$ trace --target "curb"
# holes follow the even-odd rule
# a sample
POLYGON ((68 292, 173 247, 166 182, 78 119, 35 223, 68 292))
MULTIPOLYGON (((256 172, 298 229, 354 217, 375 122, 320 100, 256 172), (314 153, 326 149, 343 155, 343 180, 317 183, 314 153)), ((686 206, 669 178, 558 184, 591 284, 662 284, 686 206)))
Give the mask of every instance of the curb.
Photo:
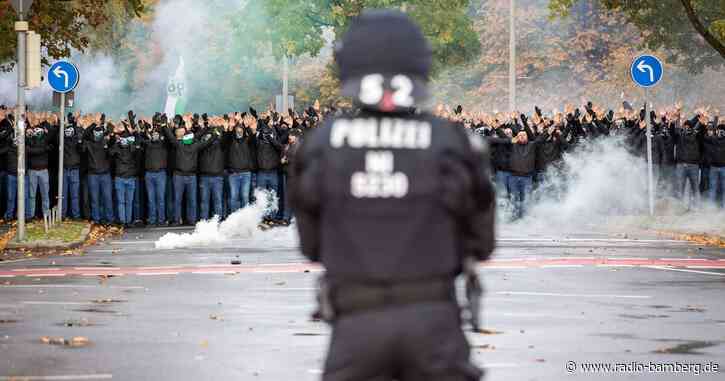
POLYGON ((31 249, 54 250, 60 250, 75 249, 83 245, 86 240, 87 240, 91 230, 91 225, 87 224, 82 231, 78 239, 70 242, 55 241, 51 240, 46 240, 24 243, 18 242, 12 239, 6 245, 5 249, 11 249, 15 250, 20 249, 31 249))
POLYGON ((668 237, 673 239, 698 243, 705 246, 725 248, 725 236, 717 234, 705 233, 679 232, 666 230, 651 229, 658 235, 668 237))

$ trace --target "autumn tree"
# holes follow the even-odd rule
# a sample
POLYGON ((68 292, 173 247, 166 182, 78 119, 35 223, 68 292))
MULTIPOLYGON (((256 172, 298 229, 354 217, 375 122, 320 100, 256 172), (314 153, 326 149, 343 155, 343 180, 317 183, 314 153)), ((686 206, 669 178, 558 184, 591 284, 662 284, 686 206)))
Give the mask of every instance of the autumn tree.
MULTIPOLYGON (((639 28, 641 32, 643 46, 651 50, 664 49, 668 54, 667 61, 685 66, 693 73, 698 73, 707 67, 725 67, 725 0, 642 0, 638 1, 620 0, 598 0, 600 4, 607 9, 620 13, 626 20, 639 28)), ((577 0, 551 0, 549 7, 555 15, 565 17, 580 6, 583 1, 577 0)))
MULTIPOLYGON (((72 50, 83 52, 87 50, 94 39, 99 40, 103 38, 104 33, 112 33, 111 23, 117 26, 123 23, 112 23, 120 18, 125 21, 142 16, 145 8, 143 0, 74 0, 60 3, 54 0, 34 0, 28 18, 30 29, 41 35, 42 47, 46 49, 47 55, 43 59, 43 64, 48 64, 50 59, 57 59, 70 56, 72 50)), ((16 57, 17 37, 14 27, 17 16, 9 0, 0 0, 0 69, 5 71, 11 70, 14 65, 16 57)), ((112 41, 117 35, 109 34, 106 39, 112 41)))

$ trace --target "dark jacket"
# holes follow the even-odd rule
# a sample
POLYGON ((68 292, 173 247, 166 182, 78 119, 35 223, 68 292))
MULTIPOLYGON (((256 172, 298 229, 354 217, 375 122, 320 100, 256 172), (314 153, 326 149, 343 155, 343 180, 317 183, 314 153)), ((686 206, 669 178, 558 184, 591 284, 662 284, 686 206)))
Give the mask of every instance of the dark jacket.
POLYGON ((260 170, 275 170, 279 168, 281 155, 283 146, 281 142, 279 134, 275 129, 265 125, 260 122, 256 135, 257 141, 257 163, 260 170))
POLYGON ((67 130, 72 130, 72 136, 66 136, 65 131, 59 131, 59 134, 62 134, 64 140, 63 143, 63 167, 66 169, 78 169, 81 165, 81 156, 83 149, 83 136, 84 132, 82 128, 74 125, 70 125, 65 128, 67 130))
POLYGON ((150 136, 141 136, 142 149, 144 150, 144 168, 146 172, 162 171, 167 169, 169 152, 167 137, 161 132, 159 132, 160 135, 159 140, 155 141, 150 138, 150 136))
POLYGON ((560 161, 564 152, 569 148, 568 138, 571 133, 571 129, 560 126, 560 133, 557 135, 548 135, 536 148, 536 153, 535 166, 537 171, 545 171, 550 164, 560 161))
POLYGON ((496 171, 510 171, 510 165, 511 147, 507 144, 501 144, 498 138, 503 139, 507 139, 510 141, 511 138, 506 137, 503 133, 501 129, 495 129, 494 131, 495 135, 487 137, 489 143, 491 147, 492 165, 496 171))
POLYGON ((718 167, 725 167, 725 137, 709 136, 705 135, 704 138, 704 151, 706 159, 711 166, 718 167))
POLYGON ((654 133, 653 140, 653 162, 660 165, 671 166, 675 165, 675 140, 669 123, 657 123, 653 129, 654 133))
POLYGON ((41 137, 26 137, 26 147, 29 165, 28 168, 32 170, 47 170, 48 168, 49 153, 52 148, 51 139, 46 129, 46 133, 41 137))
MULTIPOLYGON (((140 146, 140 142, 136 141, 130 144, 122 145, 118 137, 111 140, 111 144, 109 150, 109 154, 114 161, 115 165, 115 177, 124 178, 131 178, 139 176, 137 160, 137 155, 141 153, 140 146)), ((132 135, 126 135, 123 137, 128 137, 132 135)))
POLYGON ((386 114, 363 112, 357 118, 366 120, 358 124, 345 117, 326 120, 323 128, 307 134, 292 163, 291 204, 296 214, 302 252, 308 258, 322 263, 331 282, 396 282, 437 278, 451 279, 461 272, 463 256, 470 256, 482 260, 488 258, 493 248, 493 225, 494 199, 485 144, 478 136, 473 137, 448 122, 428 115, 386 114), (330 137, 341 136, 350 128, 364 128, 380 137, 373 146, 352 147, 347 139, 330 137), (379 133, 382 127, 396 129, 416 129, 411 134, 419 137, 409 146, 396 145, 388 133, 379 133), (372 152, 380 152, 377 160, 383 163, 383 170, 370 169, 367 163, 372 152), (388 183, 384 188, 380 181, 388 183))
POLYGON ((256 136, 249 128, 245 128, 242 138, 237 138, 235 131, 229 131, 224 134, 224 143, 226 147, 226 169, 234 173, 249 171, 253 171, 257 169, 256 156, 255 152, 256 148, 256 136))
POLYGON ((674 129, 676 156, 677 163, 694 164, 700 164, 702 160, 702 153, 701 148, 704 129, 702 125, 698 122, 693 122, 694 127, 686 131, 684 128, 678 128, 674 129))
POLYGON ((207 129, 207 132, 215 135, 214 141, 199 153, 199 174, 203 176, 224 176, 225 160, 225 156, 224 147, 222 143, 222 139, 218 138, 217 130, 211 129, 207 129))
POLYGON ((200 141, 195 141, 191 144, 183 144, 179 139, 178 141, 169 128, 166 128, 161 130, 163 131, 169 144, 174 148, 173 155, 174 164, 173 171, 175 175, 188 176, 196 176, 197 174, 199 152, 211 144, 216 140, 216 135, 212 134, 204 135, 200 141))
POLYGON ((87 156, 88 162, 88 174, 104 174, 109 173, 111 168, 110 164, 110 160, 108 152, 108 141, 110 139, 106 131, 100 140, 95 140, 93 133, 96 124, 87 127, 84 134, 84 139, 83 150, 87 156))

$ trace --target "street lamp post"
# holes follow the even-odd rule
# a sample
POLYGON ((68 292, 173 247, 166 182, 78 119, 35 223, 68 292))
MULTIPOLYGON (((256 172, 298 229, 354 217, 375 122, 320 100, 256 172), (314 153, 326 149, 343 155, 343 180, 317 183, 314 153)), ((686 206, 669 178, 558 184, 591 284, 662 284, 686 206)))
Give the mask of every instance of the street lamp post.
POLYGON ((509 111, 516 111, 516 44, 515 21, 515 0, 510 0, 509 25, 509 32, 510 30, 509 39, 509 111))

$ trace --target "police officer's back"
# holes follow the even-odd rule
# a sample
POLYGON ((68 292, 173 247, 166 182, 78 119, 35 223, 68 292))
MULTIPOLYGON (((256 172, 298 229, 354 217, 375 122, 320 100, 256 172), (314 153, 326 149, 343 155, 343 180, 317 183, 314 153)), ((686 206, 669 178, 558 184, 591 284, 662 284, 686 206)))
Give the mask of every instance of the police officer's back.
POLYGON ((460 274, 466 255, 479 260, 487 259, 493 247, 493 193, 488 171, 488 159, 483 143, 460 128, 426 114, 412 115, 409 109, 424 99, 431 60, 430 50, 419 29, 401 13, 385 11, 364 12, 351 27, 336 52, 344 95, 352 96, 364 110, 354 117, 341 116, 327 121, 321 129, 307 136, 292 164, 291 202, 296 213, 303 254, 313 261, 321 262, 326 269, 320 297, 322 315, 333 324, 333 334, 323 380, 478 380, 481 372, 469 362, 469 348, 460 326, 460 312, 455 297, 454 278, 460 274))

